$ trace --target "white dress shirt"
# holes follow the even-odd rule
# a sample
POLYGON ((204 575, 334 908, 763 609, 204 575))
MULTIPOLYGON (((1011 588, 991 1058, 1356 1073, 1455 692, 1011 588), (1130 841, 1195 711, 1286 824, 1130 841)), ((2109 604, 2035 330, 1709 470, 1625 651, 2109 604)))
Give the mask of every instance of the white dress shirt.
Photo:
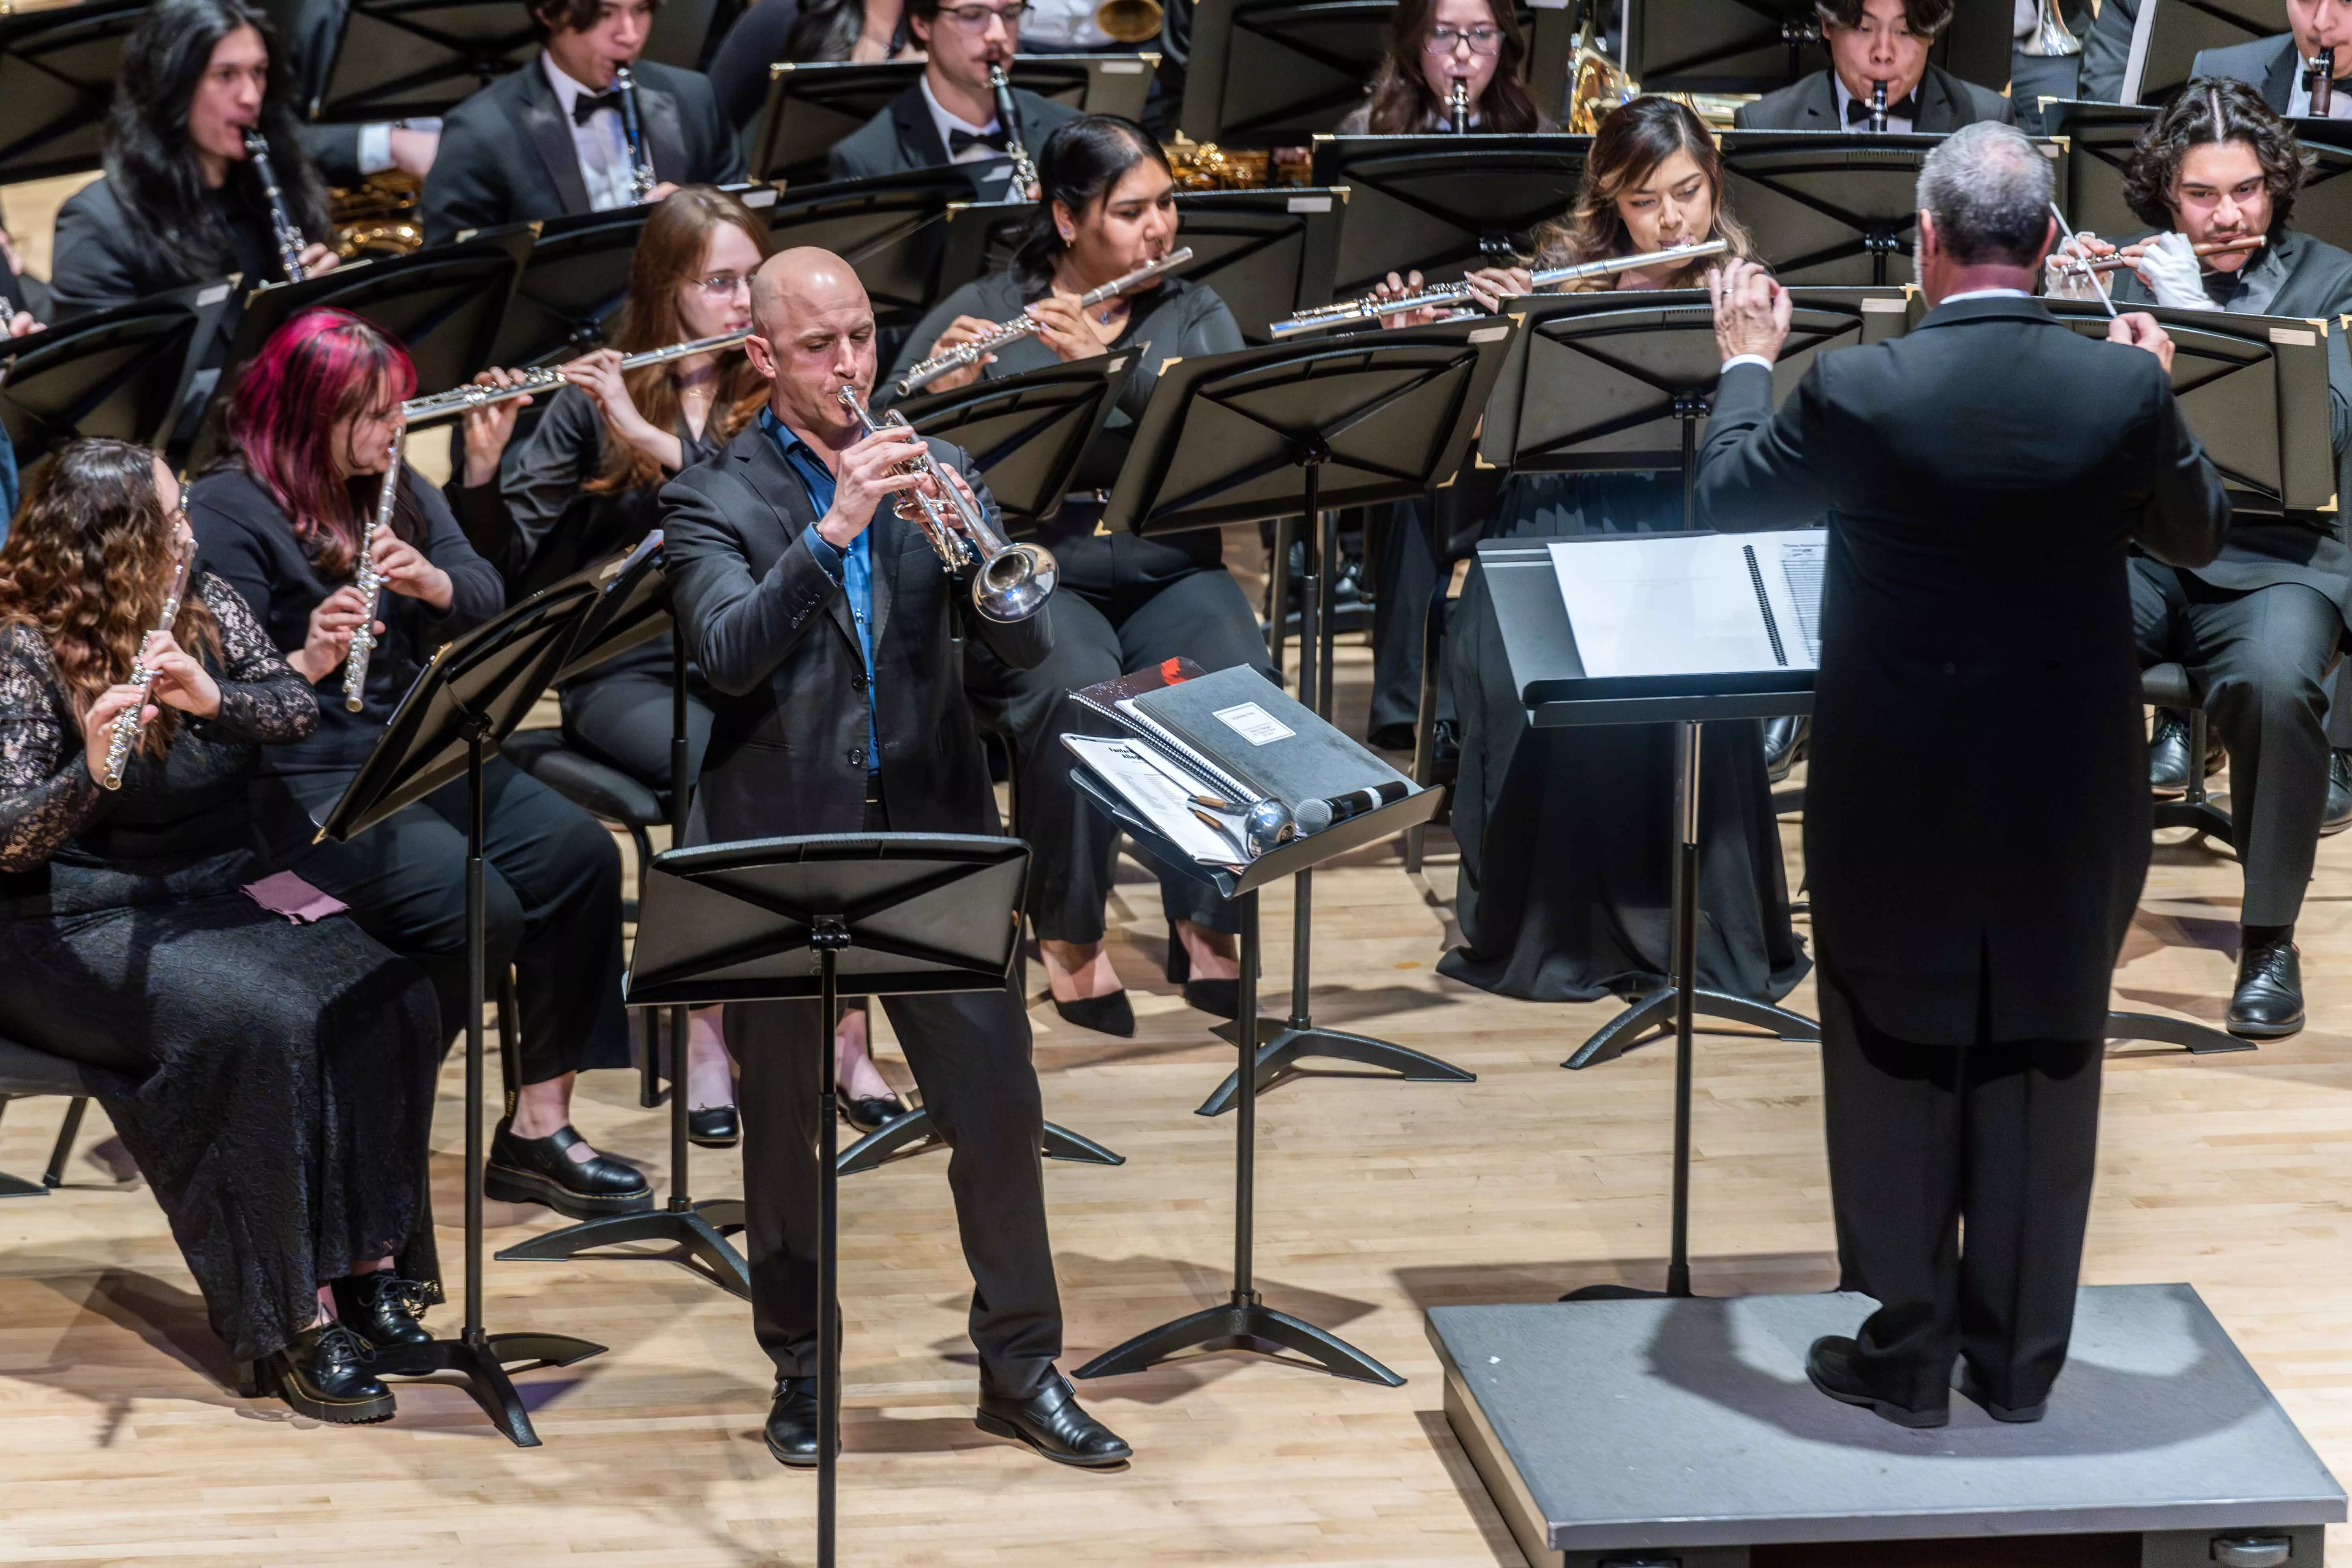
MULTIPOLYGON (((1853 129, 1864 131, 1868 129, 1867 120, 1849 121, 1849 105, 1859 100, 1867 105, 1867 100, 1857 100, 1848 90, 1843 79, 1832 69, 1831 73, 1835 92, 1836 109, 1839 129, 1846 129, 1850 124, 1853 129)), ((1909 117, 1898 116, 1890 112, 1887 123, 1888 132, 1907 133, 1914 130, 1914 122, 1909 117)), ((1890 108, 1901 96, 1890 81, 1888 89, 1890 108)), ((1913 89, 1914 96, 1924 85, 1924 75, 1920 84, 1913 89)))
MULTIPOLYGON (((977 163, 993 161, 996 167, 977 172, 983 187, 1003 184, 1008 192, 1012 168, 1009 154, 983 145, 969 144, 959 152, 953 149, 950 132, 960 130, 970 135, 993 134, 1000 129, 997 117, 992 114, 985 124, 975 125, 947 111, 935 96, 926 75, 919 79, 919 87, 942 147, 948 149, 951 164, 977 163)), ((1005 193, 983 189, 983 200, 1001 199, 1005 193)))
POLYGON ((1107 48, 1116 41, 1097 24, 1097 0, 1031 0, 1030 11, 1021 21, 1020 30, 1024 39, 1062 48, 1092 50, 1107 48))
POLYGON ((573 106, 582 96, 594 96, 597 91, 572 79, 555 64, 551 55, 541 51, 541 63, 570 132, 592 211, 610 211, 635 205, 631 163, 623 120, 617 110, 607 108, 593 113, 584 126, 572 121, 573 106))
MULTIPOLYGON (((2291 79, 2290 93, 2285 113, 2290 118, 2310 117, 2311 113, 2310 93, 2305 81, 2311 62, 2297 52, 2297 63, 2291 79)), ((2352 84, 2339 79, 2335 84, 2327 118, 2337 120, 2352 119, 2352 84)))

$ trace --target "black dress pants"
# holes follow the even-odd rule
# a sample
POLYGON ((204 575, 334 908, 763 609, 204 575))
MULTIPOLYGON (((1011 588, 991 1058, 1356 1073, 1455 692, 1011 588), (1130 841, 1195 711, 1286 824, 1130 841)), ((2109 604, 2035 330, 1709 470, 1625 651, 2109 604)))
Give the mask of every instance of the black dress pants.
POLYGON ((2294 922, 2311 877, 2327 788, 2326 674, 2346 629, 2338 608, 2318 590, 2297 584, 2281 584, 2248 591, 2217 589, 2182 571, 2141 557, 2131 562, 2131 591, 2136 628, 2144 662, 2179 659, 2203 677, 2208 716, 2229 750, 2231 807, 2243 873, 2242 924, 2284 925, 2294 922))
POLYGON ((1863 1374, 1879 1395, 1916 1410, 1944 1405, 1956 1354, 1965 1356, 1992 1400, 2011 1408, 2043 1400, 2065 1362, 2095 1169, 2103 1045, 2098 1039, 1984 1042, 1961 1047, 1916 1045, 1874 1029, 1823 959, 1821 989, 1827 1148, 1843 1288, 1871 1295, 1882 1304, 1857 1332, 1863 1374))
MULTIPOLYGON (((976 1285, 968 1321, 987 1392, 1024 1399, 1046 1385, 1062 1348, 1062 1317, 1046 1221, 1042 1177, 1042 1099, 1031 1058, 1031 1032, 1020 998, 1010 985, 998 991, 882 997, 938 1133, 950 1149, 948 1174, 964 1254, 976 1285)), ((817 1373, 818 1123, 821 1068, 829 1071, 831 1026, 815 1002, 732 1004, 726 1008, 725 1040, 740 1068, 747 1246, 756 1337, 781 1376, 809 1377, 817 1373)), ((866 831, 887 831, 887 816, 869 807, 866 831)))
MULTIPOLYGON (((1065 584, 1052 601, 1055 647, 1044 663, 1030 670, 1009 670, 975 638, 966 641, 965 687, 982 724, 1009 737, 1018 774, 1016 832, 1034 847, 1029 912, 1040 938, 1083 943, 1101 941, 1119 835, 1106 816, 1081 802, 1069 775, 1075 758, 1060 740, 1064 733, 1108 734, 1117 729, 1067 700, 1067 693, 1181 655, 1211 671, 1243 664, 1268 672, 1265 644, 1244 594, 1222 563, 1166 580, 1094 595, 1065 584)), ((1166 917, 1231 932, 1239 920, 1206 881, 1176 869, 1162 869, 1160 880, 1166 917)))
MULTIPOLYGON (((567 744, 661 793, 669 790, 674 720, 672 682, 664 658, 663 668, 597 670, 566 684, 559 693, 562 731, 567 744)), ((698 777, 713 724, 707 699, 689 683, 687 710, 688 778, 698 777)))
MULTIPOLYGON (((520 1021, 519 1082, 532 1085, 572 1071, 625 1067, 630 1059, 622 994, 621 867, 612 835, 594 818, 502 759, 493 758, 485 769, 487 971, 495 979, 509 963, 516 968, 520 1021)), ((362 930, 395 952, 423 964, 433 978, 445 1025, 454 1030, 467 1017, 465 884, 467 790, 462 779, 431 794, 346 843, 304 844, 290 855, 290 869, 346 903, 362 930)))

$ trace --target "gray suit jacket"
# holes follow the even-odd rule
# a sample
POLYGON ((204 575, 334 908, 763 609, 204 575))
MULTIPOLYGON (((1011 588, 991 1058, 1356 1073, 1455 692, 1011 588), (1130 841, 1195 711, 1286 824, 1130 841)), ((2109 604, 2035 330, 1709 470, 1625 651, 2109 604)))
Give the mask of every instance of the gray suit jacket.
MULTIPOLYGON (((1738 109, 1735 114, 1735 128, 1803 131, 1843 131, 1832 73, 1825 68, 1738 109)), ((1917 89, 1919 106, 1913 129, 1925 134, 1948 132, 1983 120, 2015 123, 2011 100, 1998 93, 1965 81, 1930 64, 1917 89)))
POLYGON ((2191 77, 2217 77, 2242 81, 2258 89, 2271 110, 2283 115, 2286 112, 2299 61, 2291 33, 2210 50, 2199 51, 2192 64, 2191 77))
MULTIPOLYGON (((850 179, 950 165, 951 160, 918 85, 907 89, 864 126, 835 144, 828 156, 828 173, 833 179, 850 179)), ((1077 110, 1016 87, 1012 91, 1022 129, 1022 141, 1034 161, 1041 155, 1045 140, 1057 126, 1077 116, 1077 110)), ((1004 200, 1009 185, 1010 160, 991 159, 962 164, 981 200, 1004 200)))
POLYGON ((2104 0, 2097 16, 2085 34, 2077 29, 2084 42, 2075 96, 2084 101, 2118 102, 2139 0, 2104 0))

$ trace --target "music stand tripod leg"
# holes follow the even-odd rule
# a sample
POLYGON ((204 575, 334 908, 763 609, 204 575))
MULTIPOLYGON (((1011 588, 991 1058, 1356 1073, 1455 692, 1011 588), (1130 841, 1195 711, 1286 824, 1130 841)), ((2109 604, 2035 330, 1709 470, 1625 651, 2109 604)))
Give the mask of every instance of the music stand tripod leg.
POLYGON ((820 1047, 814 1054, 819 1079, 819 1239, 817 1276, 819 1363, 816 1394, 818 1405, 818 1568, 833 1568, 835 1561, 837 1458, 840 1442, 841 1356, 837 1254, 839 1172, 836 1161, 837 1090, 830 1045, 838 1016, 837 959, 850 942, 849 931, 838 918, 819 917, 811 926, 810 945, 820 954, 820 1047))
MULTIPOLYGON (((849 1176, 876 1169, 898 1154, 937 1139, 927 1107, 917 1107, 860 1137, 838 1155, 839 1173, 849 1176)), ((1049 1121, 1045 1123, 1041 1152, 1045 1158, 1116 1166, 1123 1164, 1126 1158, 1082 1134, 1049 1121)))
MULTIPOLYGON (((1157 1326, 1094 1358, 1072 1374, 1083 1380, 1142 1371, 1187 1350, 1242 1349, 1265 1353, 1290 1352, 1338 1376, 1399 1386, 1403 1378, 1320 1327, 1264 1306, 1254 1282, 1255 1089, 1249 1086, 1239 1096, 1236 1140, 1234 1280, 1227 1300, 1157 1326)), ((1254 890, 1238 900, 1241 917, 1239 1011, 1244 1020, 1255 1019, 1259 929, 1257 895, 1254 890)), ((1237 1049, 1244 1062, 1250 1060, 1252 1031, 1244 1031, 1237 1049)))

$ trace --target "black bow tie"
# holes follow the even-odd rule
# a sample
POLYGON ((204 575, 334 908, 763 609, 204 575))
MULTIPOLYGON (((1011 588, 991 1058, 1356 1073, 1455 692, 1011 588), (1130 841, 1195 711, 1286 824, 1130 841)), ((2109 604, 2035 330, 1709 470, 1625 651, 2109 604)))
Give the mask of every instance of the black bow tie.
POLYGON ((951 129, 949 137, 949 149, 951 158, 959 157, 965 150, 976 146, 985 147, 999 153, 1009 151, 1009 138, 1003 130, 975 133, 960 129, 951 129))
POLYGON ((602 110, 611 110, 617 113, 622 110, 622 96, 616 89, 594 94, 583 93, 575 99, 572 108, 572 116, 575 125, 584 126, 593 115, 602 110))
MULTIPOLYGON (((1916 120, 1917 101, 1916 92, 1888 105, 1885 112, 1890 121, 1895 119, 1916 120)), ((1869 101, 1860 98, 1852 98, 1847 101, 1845 118, 1848 124, 1865 122, 1871 118, 1873 110, 1869 101)))

